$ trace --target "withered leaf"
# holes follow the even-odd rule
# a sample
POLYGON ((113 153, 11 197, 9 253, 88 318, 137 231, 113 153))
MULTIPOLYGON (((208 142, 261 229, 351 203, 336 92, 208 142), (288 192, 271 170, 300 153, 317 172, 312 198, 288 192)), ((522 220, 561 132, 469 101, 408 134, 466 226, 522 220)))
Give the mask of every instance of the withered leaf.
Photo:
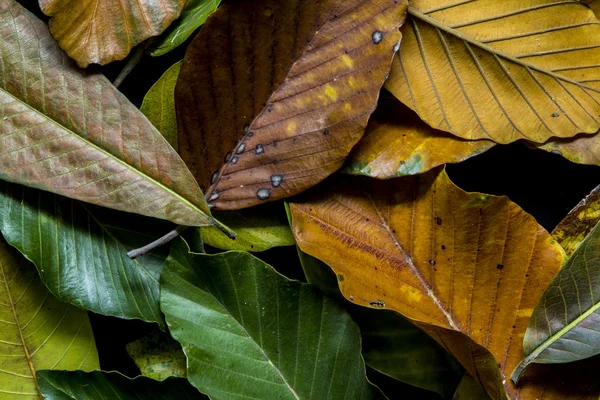
POLYGON ((380 89, 389 70, 393 55, 399 46, 400 34, 398 30, 404 19, 406 0, 295 0, 291 1, 263 0, 255 1, 244 0, 225 4, 211 16, 188 49, 176 88, 176 104, 178 117, 180 153, 206 192, 207 200, 218 209, 237 209, 294 195, 317 183, 339 168, 352 147, 361 137, 370 115, 375 107, 380 89))

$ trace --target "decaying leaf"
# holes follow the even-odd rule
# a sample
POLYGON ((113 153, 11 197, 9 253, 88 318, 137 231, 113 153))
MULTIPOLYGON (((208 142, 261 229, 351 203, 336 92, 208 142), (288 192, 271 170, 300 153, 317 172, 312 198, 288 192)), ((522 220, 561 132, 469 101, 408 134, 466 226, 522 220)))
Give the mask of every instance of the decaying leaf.
POLYGON ((66 303, 62 303, 49 293, 37 275, 35 267, 0 238, 0 398, 7 399, 41 400, 41 395, 35 373, 40 369, 83 370, 87 371, 99 368, 99 361, 91 326, 86 312, 66 303))
POLYGON ((377 110, 371 118, 365 132, 364 136, 353 149, 348 159, 344 172, 356 175, 364 175, 383 179, 423 173, 443 164, 450 163, 456 163, 485 152, 495 145, 494 141, 484 140, 471 141, 462 139, 447 133, 433 129, 421 120, 414 112, 394 98, 386 98, 381 100, 377 110))
POLYGON ((600 166, 600 135, 597 133, 593 135, 581 134, 572 138, 560 139, 553 139, 543 144, 530 143, 532 146, 548 152, 562 156, 572 162, 580 164, 593 165, 600 166))
POLYGON ((571 211, 558 225, 552 232, 552 235, 558 242, 565 251, 567 256, 571 256, 600 220, 600 186, 598 186, 571 211))
POLYGON ((64 51, 82 67, 94 63, 103 65, 126 57, 132 48, 146 39, 161 34, 179 15, 187 0, 123 1, 101 0, 39 0, 40 7, 45 14, 51 17, 49 24, 50 32, 64 51))
POLYGON ((167 333, 155 329, 148 335, 126 345, 127 352, 143 375, 152 379, 161 381, 171 377, 175 377, 186 378, 186 359, 180 344, 176 341, 167 333))
POLYGON ((176 88, 176 101, 179 130, 179 151, 206 192, 207 200, 218 209, 238 209, 293 195, 319 182, 340 167, 350 150, 363 134, 369 117, 375 107, 380 89, 389 70, 392 57, 399 46, 400 34, 398 30, 404 19, 406 0, 310 0, 306 1, 245 0, 222 5, 208 20, 188 49, 176 88))
POLYGON ((87 73, 75 67, 61 51, 49 34, 46 25, 13 0, 0 0, 0 103, 0 178, 102 206, 172 221, 178 224, 192 226, 211 225, 215 223, 209 215, 207 205, 197 184, 182 160, 144 116, 100 74, 87 73))
POLYGON ((590 9, 577 1, 567 0, 506 1, 502 0, 466 1, 444 0, 415 0, 410 2, 409 19, 403 29, 403 43, 398 57, 394 60, 391 75, 385 86, 399 99, 417 112, 421 118, 434 128, 447 131, 466 139, 490 139, 500 143, 508 143, 522 138, 541 144, 551 137, 571 137, 579 133, 595 133, 600 126, 600 23, 590 9))
POLYGON ((600 394, 600 387, 595 383, 574 392, 573 386, 582 376, 561 371, 560 379, 548 379, 548 371, 538 374, 534 368, 525 383, 516 388, 507 377, 522 358, 521 338, 525 333, 529 318, 544 289, 563 262, 563 252, 548 233, 529 215, 506 198, 465 192, 456 187, 443 172, 433 171, 424 175, 384 181, 338 178, 325 185, 327 191, 313 194, 303 201, 291 205, 294 234, 302 250, 326 262, 336 272, 343 295, 351 301, 368 307, 394 310, 410 318, 454 355, 472 377, 476 377, 493 399, 502 399, 507 393, 510 398, 528 399, 564 399, 568 392, 569 398, 588 399, 600 394))

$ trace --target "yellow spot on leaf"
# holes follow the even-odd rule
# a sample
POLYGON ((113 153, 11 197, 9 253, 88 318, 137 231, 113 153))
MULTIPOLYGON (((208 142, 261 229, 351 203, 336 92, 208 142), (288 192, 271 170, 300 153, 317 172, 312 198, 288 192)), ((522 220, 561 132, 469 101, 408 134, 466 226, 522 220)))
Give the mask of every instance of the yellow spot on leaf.
POLYGON ((338 97, 338 94, 336 89, 330 85, 326 85, 325 89, 325 93, 328 98, 332 101, 336 101, 338 97))

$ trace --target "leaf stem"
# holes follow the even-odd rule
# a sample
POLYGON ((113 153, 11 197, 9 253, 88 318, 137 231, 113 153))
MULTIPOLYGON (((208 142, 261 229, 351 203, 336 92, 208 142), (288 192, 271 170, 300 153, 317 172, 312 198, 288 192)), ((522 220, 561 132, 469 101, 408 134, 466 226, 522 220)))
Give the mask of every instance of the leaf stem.
POLYGON ((117 88, 121 85, 126 78, 142 59, 146 49, 147 45, 140 45, 134 50, 126 64, 117 77, 113 82, 113 86, 117 88))
POLYGON ((151 251, 156 248, 161 246, 176 238, 178 236, 189 227, 180 225, 166 234, 160 238, 140 248, 129 251, 127 254, 129 258, 134 259, 151 251))

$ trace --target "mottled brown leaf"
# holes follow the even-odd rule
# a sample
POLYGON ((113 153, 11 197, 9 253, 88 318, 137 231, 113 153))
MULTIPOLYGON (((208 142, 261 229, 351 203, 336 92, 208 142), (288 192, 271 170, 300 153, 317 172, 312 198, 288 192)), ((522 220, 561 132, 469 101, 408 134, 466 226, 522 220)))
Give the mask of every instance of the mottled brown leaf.
POLYGON ((134 46, 151 37, 159 35, 179 16, 186 0, 125 1, 117 0, 39 0, 40 7, 45 14, 52 17, 49 23, 50 31, 62 49, 82 67, 94 63, 103 65, 126 57, 134 46))
POLYGON ((193 226, 203 226, 213 224, 201 192, 193 177, 181 159, 149 121, 102 75, 84 72, 76 67, 60 50, 43 23, 13 0, 0 0, 0 105, 0 178, 106 207, 172 221, 178 224, 193 226))
POLYGON ((208 187, 207 198, 217 209, 237 209, 293 195, 317 183, 339 168, 352 147, 360 138, 377 101, 379 91, 389 70, 394 51, 398 49, 400 36, 398 29, 403 22, 407 0, 289 0, 243 0, 223 5, 209 19, 188 49, 176 88, 176 103, 178 116, 180 153, 204 189, 208 187))

